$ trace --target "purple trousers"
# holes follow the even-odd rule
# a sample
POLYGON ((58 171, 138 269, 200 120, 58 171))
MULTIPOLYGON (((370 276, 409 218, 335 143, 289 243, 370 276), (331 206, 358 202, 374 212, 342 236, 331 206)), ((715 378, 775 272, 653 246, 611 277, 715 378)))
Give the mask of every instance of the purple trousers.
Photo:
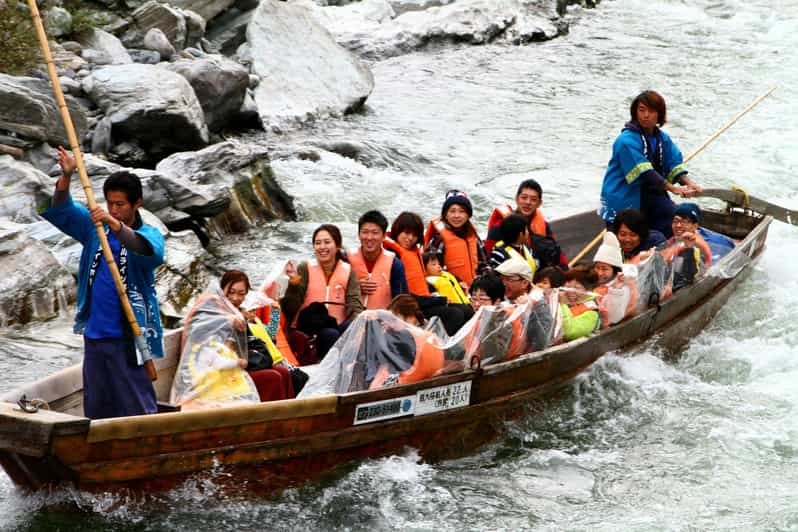
POLYGON ((155 391, 144 367, 136 364, 135 348, 131 339, 90 339, 84 337, 83 385, 84 399, 84 415, 91 419, 97 419, 157 413, 157 406, 155 391))

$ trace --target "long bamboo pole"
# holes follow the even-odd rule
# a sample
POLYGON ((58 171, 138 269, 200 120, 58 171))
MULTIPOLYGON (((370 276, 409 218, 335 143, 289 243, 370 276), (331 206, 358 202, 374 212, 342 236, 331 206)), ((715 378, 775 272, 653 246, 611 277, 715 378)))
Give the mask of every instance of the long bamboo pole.
MULTIPOLYGON (((76 161, 78 173, 86 196, 89 209, 94 209, 96 203, 89 177, 86 171, 82 153, 71 118, 60 84, 41 17, 35 0, 27 0, 33 21, 38 37, 53 89, 72 151, 76 161)), ((137 345, 141 345, 145 340, 130 303, 106 236, 102 223, 98 221, 95 226, 102 248, 103 255, 110 269, 123 311, 134 335, 137 345)), ((157 380, 157 373, 152 359, 147 359, 145 363, 145 368, 151 380, 157 380)))
MULTIPOLYGON (((742 111, 704 141, 683 160, 684 165, 700 153, 723 133, 736 123, 741 118, 776 90, 778 86, 773 86, 765 93, 758 97, 742 111)), ((568 263, 570 268, 576 264, 597 245, 606 231, 606 229, 602 229, 600 233, 568 263)))

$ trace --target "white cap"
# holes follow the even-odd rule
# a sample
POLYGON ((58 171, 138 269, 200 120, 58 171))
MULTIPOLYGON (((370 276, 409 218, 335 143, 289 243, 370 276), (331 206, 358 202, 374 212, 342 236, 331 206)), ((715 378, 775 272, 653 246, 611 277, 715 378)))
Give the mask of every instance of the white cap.
POLYGON ((505 261, 495 269, 496 273, 506 276, 512 276, 516 275, 530 282, 533 280, 532 271, 530 265, 526 260, 516 257, 512 257, 505 261))
POLYGON ((607 230, 604 234, 602 243, 598 249, 594 258, 593 262, 602 262, 619 268, 623 268, 623 256, 618 239, 615 234, 607 230))

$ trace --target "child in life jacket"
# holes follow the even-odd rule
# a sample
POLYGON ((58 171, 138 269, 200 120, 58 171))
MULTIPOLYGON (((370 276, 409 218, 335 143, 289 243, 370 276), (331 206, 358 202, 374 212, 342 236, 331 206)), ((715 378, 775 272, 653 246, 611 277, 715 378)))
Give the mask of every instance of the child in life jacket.
POLYGON ((427 277, 426 278, 427 282, 432 286, 434 292, 443 297, 446 297, 449 303, 470 305, 470 301, 456 277, 448 272, 443 270, 441 264, 439 255, 434 252, 424 252, 422 256, 427 277))
POLYGON ((600 296, 599 303, 604 321, 603 326, 615 324, 633 313, 636 304, 637 296, 636 282, 637 270, 636 266, 630 264, 624 265, 623 260, 623 253, 619 242, 615 234, 609 231, 604 233, 603 242, 595 254, 592 272, 596 275, 598 285, 593 291, 600 296))
POLYGON ((587 266, 576 266, 565 273, 565 282, 560 292, 560 308, 562 316, 563 341, 568 341, 587 336, 600 329, 601 322, 599 305, 595 300, 595 295, 588 292, 596 286, 597 276, 587 266))

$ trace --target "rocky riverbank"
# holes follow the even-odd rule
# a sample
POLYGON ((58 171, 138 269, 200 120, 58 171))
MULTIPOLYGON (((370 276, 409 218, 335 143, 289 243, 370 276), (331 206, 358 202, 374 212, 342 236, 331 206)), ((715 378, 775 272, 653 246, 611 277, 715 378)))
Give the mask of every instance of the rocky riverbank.
MULTIPOLYGON (((194 296, 213 275, 209 250, 223 234, 246 231, 259 221, 297 218, 292 198, 282 190, 269 164, 273 158, 295 157, 312 160, 327 148, 322 140, 313 148, 280 142, 283 134, 319 121, 362 110, 375 84, 369 65, 378 60, 445 45, 522 44, 554 38, 568 32, 568 0, 364 0, 360 1, 262 0, 99 0, 79 3, 80 11, 70 10, 68 1, 42 5, 56 66, 98 199, 103 181, 112 171, 125 167, 141 177, 144 187, 146 217, 166 235, 167 258, 155 281, 167 323, 174 324, 194 296), (267 131, 270 147, 232 139, 251 128, 267 131)), ((57 174, 54 146, 68 143, 43 65, 27 68, 23 75, 0 74, 0 239, 0 286, 0 325, 48 319, 73 301, 79 245, 44 222, 37 214, 49 201, 57 174)), ((85 197, 77 178, 71 191, 77 199, 85 197)), ((0 0, 0 12, 18 8, 8 0, 0 0)))

